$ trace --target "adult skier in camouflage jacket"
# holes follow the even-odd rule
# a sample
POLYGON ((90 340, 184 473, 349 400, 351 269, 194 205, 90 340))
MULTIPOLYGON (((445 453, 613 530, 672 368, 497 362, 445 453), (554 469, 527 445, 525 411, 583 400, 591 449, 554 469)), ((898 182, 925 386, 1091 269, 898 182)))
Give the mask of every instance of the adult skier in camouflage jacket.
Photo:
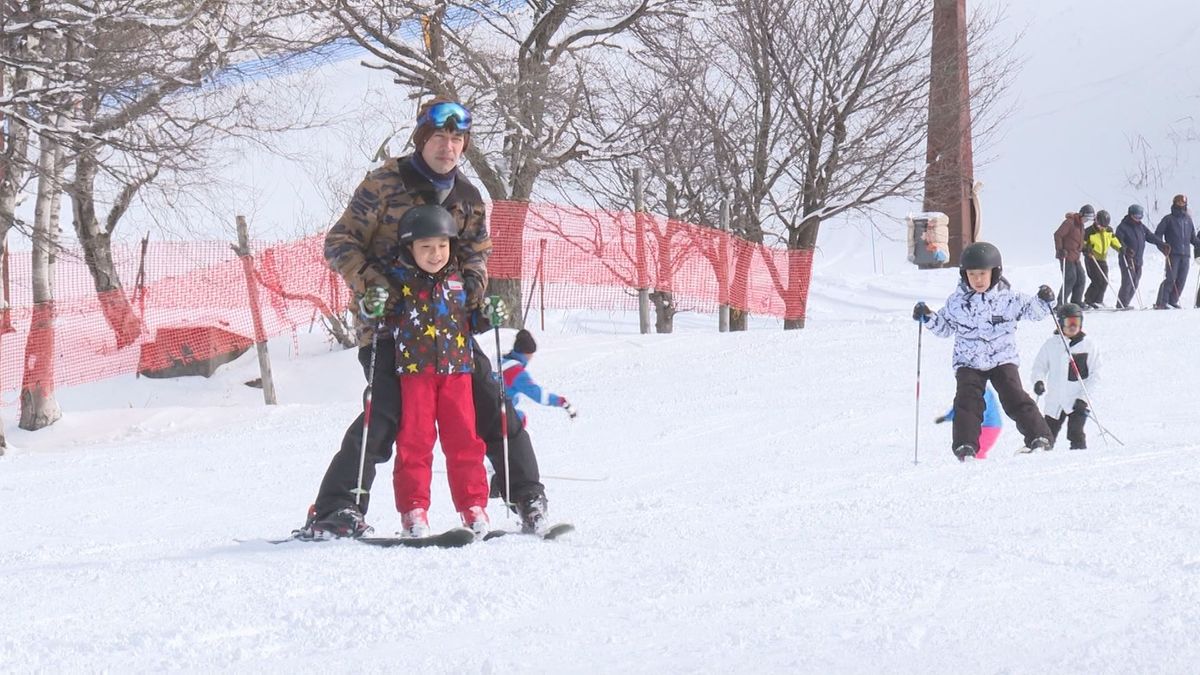
MULTIPOLYGON (((371 313, 382 317, 394 307, 397 290, 390 285, 384 261, 394 260, 399 250, 399 220, 409 208, 423 204, 438 204, 450 211, 459 226, 458 265, 462 271, 469 310, 481 308, 488 280, 486 262, 491 249, 483 202, 478 190, 458 170, 459 159, 470 143, 471 112, 456 102, 435 98, 421 106, 412 138, 416 151, 410 155, 389 159, 381 167, 369 173, 355 191, 346 210, 326 236, 325 257, 371 313)), ((360 414, 350 425, 324 477, 301 536, 361 536, 371 529, 364 523, 377 464, 390 460, 401 408, 400 391, 395 376, 395 339, 386 333, 379 336, 375 350, 375 373, 389 373, 386 377, 375 376, 372 386, 372 406, 361 481, 366 494, 356 495, 364 415, 360 414)), ((504 492, 503 429, 507 428, 512 497, 525 527, 545 522, 546 500, 530 438, 509 406, 506 426, 502 426, 499 384, 491 377, 491 365, 483 350, 475 347, 472 380, 478 433, 487 445, 487 455, 495 470, 493 492, 504 492)), ((359 361, 366 373, 371 363, 374 322, 359 318, 359 361)))
POLYGON ((977 242, 963 249, 960 261, 960 282, 942 309, 935 313, 922 301, 914 307, 913 318, 924 323, 932 333, 941 337, 955 336, 953 359, 957 384, 955 397, 952 450, 961 462, 978 452, 985 386, 990 380, 1006 414, 1014 420, 1028 450, 1050 448, 1050 431, 1036 404, 1023 389, 1018 369, 1019 357, 1015 339, 1018 320, 1040 320, 1049 315, 1055 292, 1049 287, 1041 286, 1035 298, 1013 291, 1002 275, 1002 260, 999 250, 991 243, 977 242))

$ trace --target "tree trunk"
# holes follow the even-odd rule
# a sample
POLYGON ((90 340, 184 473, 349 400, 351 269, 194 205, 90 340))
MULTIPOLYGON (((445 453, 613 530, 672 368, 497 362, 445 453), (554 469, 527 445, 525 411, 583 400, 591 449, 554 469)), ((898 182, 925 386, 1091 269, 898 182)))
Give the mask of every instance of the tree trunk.
POLYGON ((59 161, 58 145, 43 135, 39 152, 39 175, 33 227, 33 248, 31 258, 32 295, 34 303, 30 330, 26 342, 23 377, 20 398, 20 429, 35 430, 48 426, 61 418, 61 411, 54 397, 54 372, 55 340, 53 282, 53 253, 54 239, 52 210, 57 201, 53 198, 60 188, 58 179, 59 161))
POLYGON ((668 291, 656 291, 650 292, 649 297, 655 312, 655 327, 656 333, 663 334, 668 334, 673 332, 673 318, 677 312, 672 293, 668 291))
POLYGON ((101 228, 96 215, 94 193, 98 166, 94 153, 89 150, 82 151, 76 161, 76 177, 70 193, 72 198, 75 230, 84 252, 85 261, 91 274, 104 318, 114 333, 118 350, 134 343, 141 332, 141 323, 125 295, 113 261, 111 245, 111 232, 101 228))
POLYGON ((784 330, 804 329, 805 325, 805 318, 808 284, 811 277, 811 270, 804 272, 799 249, 790 249, 788 253, 788 285, 785 295, 785 317, 783 326, 784 330))
POLYGON ((801 260, 797 253, 801 251, 807 251, 811 254, 814 249, 821 221, 819 217, 812 215, 805 219, 798 228, 789 230, 788 253, 788 288, 785 299, 787 305, 786 316, 784 323, 784 330, 803 329, 805 325, 805 316, 808 286, 811 279, 811 266, 806 272, 802 269, 801 260))
POLYGON ((751 245, 742 241, 742 245, 735 248, 736 261, 734 274, 729 284, 730 290, 730 306, 729 328, 731 332, 748 330, 748 324, 749 312, 743 308, 748 306, 748 289, 750 267, 755 250, 751 245))

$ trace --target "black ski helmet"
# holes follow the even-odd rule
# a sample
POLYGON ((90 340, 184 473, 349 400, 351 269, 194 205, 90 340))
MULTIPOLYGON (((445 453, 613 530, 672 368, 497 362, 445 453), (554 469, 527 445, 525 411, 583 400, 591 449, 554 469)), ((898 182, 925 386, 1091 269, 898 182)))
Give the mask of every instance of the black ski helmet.
POLYGON ((1002 259, 1001 254, 997 247, 987 242, 976 242, 964 248, 960 257, 960 275, 963 281, 967 283, 967 270, 992 269, 991 285, 989 289, 995 286, 998 282, 1002 273, 1002 259))
POLYGON ((408 244, 417 239, 445 236, 453 240, 457 238, 459 229, 452 214, 441 205, 425 204, 411 207, 402 215, 399 225, 399 239, 402 244, 408 244))
POLYGON ((1067 302, 1059 306, 1056 311, 1058 322, 1061 328, 1064 321, 1069 318, 1079 318, 1082 325, 1082 321, 1084 314, 1084 310, 1079 304, 1067 302))
POLYGON ((1090 216, 1094 217, 1096 215, 1096 211, 1094 207, 1090 204, 1084 204, 1079 211, 1079 215, 1086 218, 1090 216))
POLYGON ((1106 226, 1110 225, 1111 221, 1111 217, 1108 211, 1102 209, 1096 213, 1096 223, 1102 226, 1106 226))

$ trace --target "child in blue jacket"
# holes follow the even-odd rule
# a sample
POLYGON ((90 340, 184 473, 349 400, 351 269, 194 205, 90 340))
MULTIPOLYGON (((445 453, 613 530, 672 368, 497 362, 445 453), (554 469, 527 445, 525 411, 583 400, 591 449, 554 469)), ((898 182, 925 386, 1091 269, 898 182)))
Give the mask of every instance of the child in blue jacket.
POLYGON ((523 426, 527 423, 525 413, 515 406, 519 394, 540 404, 564 409, 573 420, 577 413, 565 397, 552 393, 538 385, 527 371, 527 366, 537 348, 536 342, 529 330, 521 329, 517 334, 511 351, 502 357, 501 366, 506 396, 513 402, 515 411, 523 426))
MULTIPOLYGON (((985 388, 983 396, 984 400, 984 408, 979 440, 979 445, 975 455, 976 459, 984 459, 997 440, 1002 430, 1003 420, 1001 407, 993 389, 989 383, 985 388)), ((953 405, 947 413, 935 419, 935 423, 941 423, 954 420, 955 413, 953 405)))

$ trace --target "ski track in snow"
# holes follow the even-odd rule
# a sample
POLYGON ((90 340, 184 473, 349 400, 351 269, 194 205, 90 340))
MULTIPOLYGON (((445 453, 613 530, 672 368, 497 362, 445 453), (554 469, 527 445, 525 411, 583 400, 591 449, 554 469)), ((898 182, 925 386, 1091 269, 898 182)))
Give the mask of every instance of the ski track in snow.
MULTIPOLYGON (((952 401, 951 341, 923 335, 919 463, 913 464, 916 327, 907 314, 918 296, 940 307, 945 278, 902 277, 874 311, 824 320, 803 331, 711 332, 710 317, 692 317, 670 336, 600 335, 545 331, 532 370, 542 384, 569 397, 581 413, 573 423, 556 410, 525 405, 542 469, 547 474, 611 477, 600 483, 546 480, 554 519, 573 521, 579 530, 554 544, 516 536, 457 550, 376 549, 347 542, 274 546, 233 541, 278 536, 298 525, 347 423, 355 417, 361 384, 351 352, 276 359, 282 405, 265 410, 259 391, 240 386, 256 367, 251 353, 207 380, 101 383, 61 393, 68 416, 56 427, 32 434, 9 429, 14 451, 0 459, 0 491, 9 525, 0 543, 5 607, 0 619, 0 662, 4 671, 350 671, 479 672, 732 672, 1065 673, 1192 672, 1200 657, 1200 514, 1192 385, 1200 371, 1185 349, 1200 327, 1200 311, 1089 315, 1085 325, 1106 351, 1105 385, 1093 395, 1100 418, 1126 445, 1107 444, 1089 423, 1089 451, 1013 456, 1020 440, 1010 420, 989 459, 960 465, 950 453, 949 426, 931 423, 952 401), (108 390, 123 394, 80 405, 108 390)), ((398 529, 387 467, 382 468, 369 519, 383 535, 398 529)), ((443 474, 435 474, 431 520, 438 530, 455 525, 443 474)), ((1025 323, 1018 332, 1025 373, 1052 323, 1025 323)), ((494 526, 512 526, 495 500, 490 509, 494 526)))

